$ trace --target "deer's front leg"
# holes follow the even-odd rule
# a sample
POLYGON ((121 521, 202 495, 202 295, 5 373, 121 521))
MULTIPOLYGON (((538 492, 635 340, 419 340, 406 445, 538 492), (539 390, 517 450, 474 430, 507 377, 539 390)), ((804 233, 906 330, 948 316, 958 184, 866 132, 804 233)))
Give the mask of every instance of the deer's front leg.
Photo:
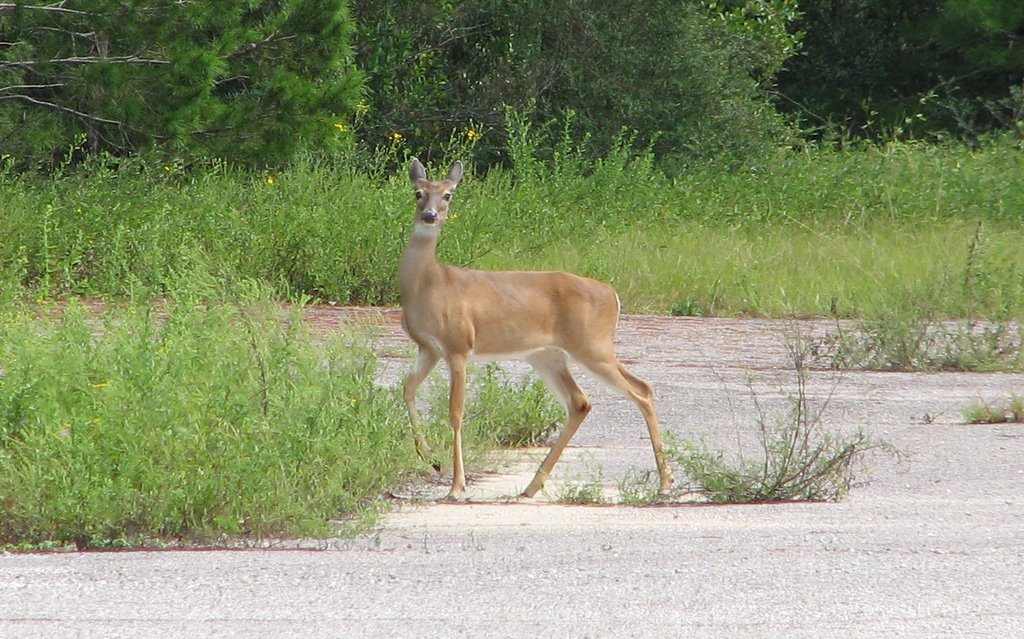
POLYGON ((417 389, 433 369, 439 360, 439 356, 421 346, 413 368, 405 382, 404 389, 404 399, 407 406, 415 446, 417 453, 425 462, 430 463, 430 448, 418 427, 418 413, 415 402, 417 389))
POLYGON ((466 389, 466 374, 467 360, 465 356, 453 355, 447 359, 450 375, 449 417, 453 433, 453 478, 448 500, 458 499, 464 491, 466 483, 464 472, 461 431, 466 389))

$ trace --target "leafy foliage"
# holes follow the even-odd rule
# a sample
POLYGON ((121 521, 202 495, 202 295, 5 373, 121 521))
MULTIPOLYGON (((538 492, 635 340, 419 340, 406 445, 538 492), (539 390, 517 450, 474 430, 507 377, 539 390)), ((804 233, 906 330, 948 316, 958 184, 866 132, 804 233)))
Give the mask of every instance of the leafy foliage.
POLYGON ((895 4, 877 0, 832 0, 800 3, 795 0, 650 0, 640 12, 630 3, 542 0, 331 0, 135 2, 128 6, 91 0, 73 4, 5 3, 0 10, 0 143, 19 169, 56 166, 105 151, 122 157, 152 148, 187 161, 216 158, 279 167, 301 150, 356 151, 364 158, 385 157, 400 164, 412 153, 427 161, 463 148, 483 167, 507 164, 514 153, 509 116, 525 118, 542 158, 552 161, 563 141, 565 118, 574 119, 573 141, 605 153, 626 138, 637 153, 652 152, 663 168, 676 170, 718 157, 742 164, 773 146, 795 142, 791 114, 825 135, 881 138, 961 135, 978 144, 994 130, 1024 135, 1024 55, 1017 44, 1024 33, 1024 8, 1015 0, 915 0, 895 4))

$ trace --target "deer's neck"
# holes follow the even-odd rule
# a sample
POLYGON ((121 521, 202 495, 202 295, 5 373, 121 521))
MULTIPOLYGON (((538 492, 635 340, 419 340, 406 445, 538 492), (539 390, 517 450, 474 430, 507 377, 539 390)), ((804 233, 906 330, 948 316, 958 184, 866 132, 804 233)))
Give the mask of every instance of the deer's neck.
POLYGON ((438 233, 421 233, 417 231, 413 235, 400 261, 399 268, 399 284, 403 307, 409 305, 420 292, 438 280, 444 267, 437 261, 436 252, 438 241, 438 233))

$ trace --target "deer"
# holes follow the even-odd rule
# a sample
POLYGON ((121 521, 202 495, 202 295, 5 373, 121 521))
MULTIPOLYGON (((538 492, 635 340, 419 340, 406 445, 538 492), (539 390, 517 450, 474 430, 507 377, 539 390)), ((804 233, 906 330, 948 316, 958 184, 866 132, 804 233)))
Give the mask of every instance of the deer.
POLYGON ((416 390, 442 358, 449 371, 449 420, 453 435, 453 477, 447 500, 460 500, 466 487, 461 434, 469 360, 524 359, 556 396, 566 411, 565 422, 533 478, 520 496, 531 499, 541 490, 562 453, 592 408, 589 398, 576 383, 569 366, 570 359, 600 381, 634 402, 642 414, 647 426, 660 479, 660 493, 669 494, 673 479, 665 457, 651 386, 627 370, 616 356, 614 340, 621 307, 619 297, 611 285, 567 272, 483 271, 439 263, 436 253, 441 231, 447 219, 450 203, 463 174, 463 164, 456 160, 443 180, 429 181, 422 162, 413 158, 409 170, 416 201, 412 235, 399 263, 398 274, 403 330, 419 349, 403 389, 417 453, 426 461, 430 451, 418 428, 416 390))

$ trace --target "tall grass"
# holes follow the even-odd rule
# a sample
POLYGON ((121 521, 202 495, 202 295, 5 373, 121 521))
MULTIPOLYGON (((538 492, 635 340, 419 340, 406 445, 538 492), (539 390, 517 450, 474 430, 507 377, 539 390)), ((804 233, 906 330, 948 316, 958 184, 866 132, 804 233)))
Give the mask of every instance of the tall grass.
POLYGON ((937 315, 947 317, 1007 317, 1024 313, 1024 151, 1008 140, 976 152, 960 146, 897 144, 839 152, 828 150, 786 151, 745 170, 725 171, 713 166, 665 178, 644 161, 604 162, 604 171, 575 176, 569 189, 557 180, 534 178, 516 184, 507 196, 510 202, 530 201, 542 217, 525 225, 522 241, 500 244, 480 262, 490 268, 521 268, 524 261, 536 268, 569 269, 614 282, 629 310, 664 312, 676 308, 716 315, 821 316, 867 316, 926 305, 937 315))
POLYGON ((379 303, 393 298, 390 265, 395 265, 405 231, 395 192, 360 176, 336 175, 325 165, 309 164, 281 174, 250 175, 216 167, 184 174, 174 167, 126 171, 101 165, 72 175, 43 181, 8 177, 0 186, 9 214, 0 219, 0 228, 6 240, 0 250, 0 262, 8 279, 17 278, 38 296, 76 294, 114 296, 158 296, 165 293, 175 273, 189 270, 196 255, 202 254, 223 273, 267 282, 282 296, 308 294, 350 302, 379 303))
MULTIPOLYGON (((532 156, 528 138, 523 138, 510 169, 470 175, 461 186, 439 251, 448 262, 488 268, 567 268, 616 283, 628 311, 667 312, 674 307, 731 315, 862 315, 894 305, 933 301, 942 317, 1024 314, 1024 251, 1018 250, 1024 231, 1024 153, 1008 138, 982 149, 905 143, 835 152, 830 150, 784 151, 743 169, 706 168, 665 174, 624 141, 605 157, 589 157, 586 148, 567 146, 546 164, 532 156), (978 221, 984 223, 984 243, 972 244, 978 221)), ((220 166, 186 170, 173 166, 97 165, 50 179, 0 174, 0 198, 7 214, 0 217, 0 297, 85 295, 144 297, 164 296, 173 277, 201 258, 222 274, 261 280, 280 297, 308 296, 345 303, 390 304, 398 301, 394 273, 408 233, 411 198, 405 172, 385 175, 379 166, 354 166, 341 159, 330 162, 311 160, 273 174, 246 174, 220 166)))
MULTIPOLYGON (((885 220, 846 226, 827 224, 745 225, 733 227, 687 222, 615 232, 595 231, 587 244, 568 239, 554 241, 538 251, 532 261, 536 268, 564 269, 588 274, 614 283, 629 309, 664 313, 679 308, 683 314, 793 316, 874 316, 884 312, 926 306, 942 317, 1003 317, 1024 312, 1024 258, 1019 247, 1024 246, 1024 227, 1001 222, 978 258, 984 260, 984 277, 967 282, 974 224, 958 220, 914 226, 885 220)), ((490 258, 487 265, 496 268, 516 268, 516 259, 490 258)))

